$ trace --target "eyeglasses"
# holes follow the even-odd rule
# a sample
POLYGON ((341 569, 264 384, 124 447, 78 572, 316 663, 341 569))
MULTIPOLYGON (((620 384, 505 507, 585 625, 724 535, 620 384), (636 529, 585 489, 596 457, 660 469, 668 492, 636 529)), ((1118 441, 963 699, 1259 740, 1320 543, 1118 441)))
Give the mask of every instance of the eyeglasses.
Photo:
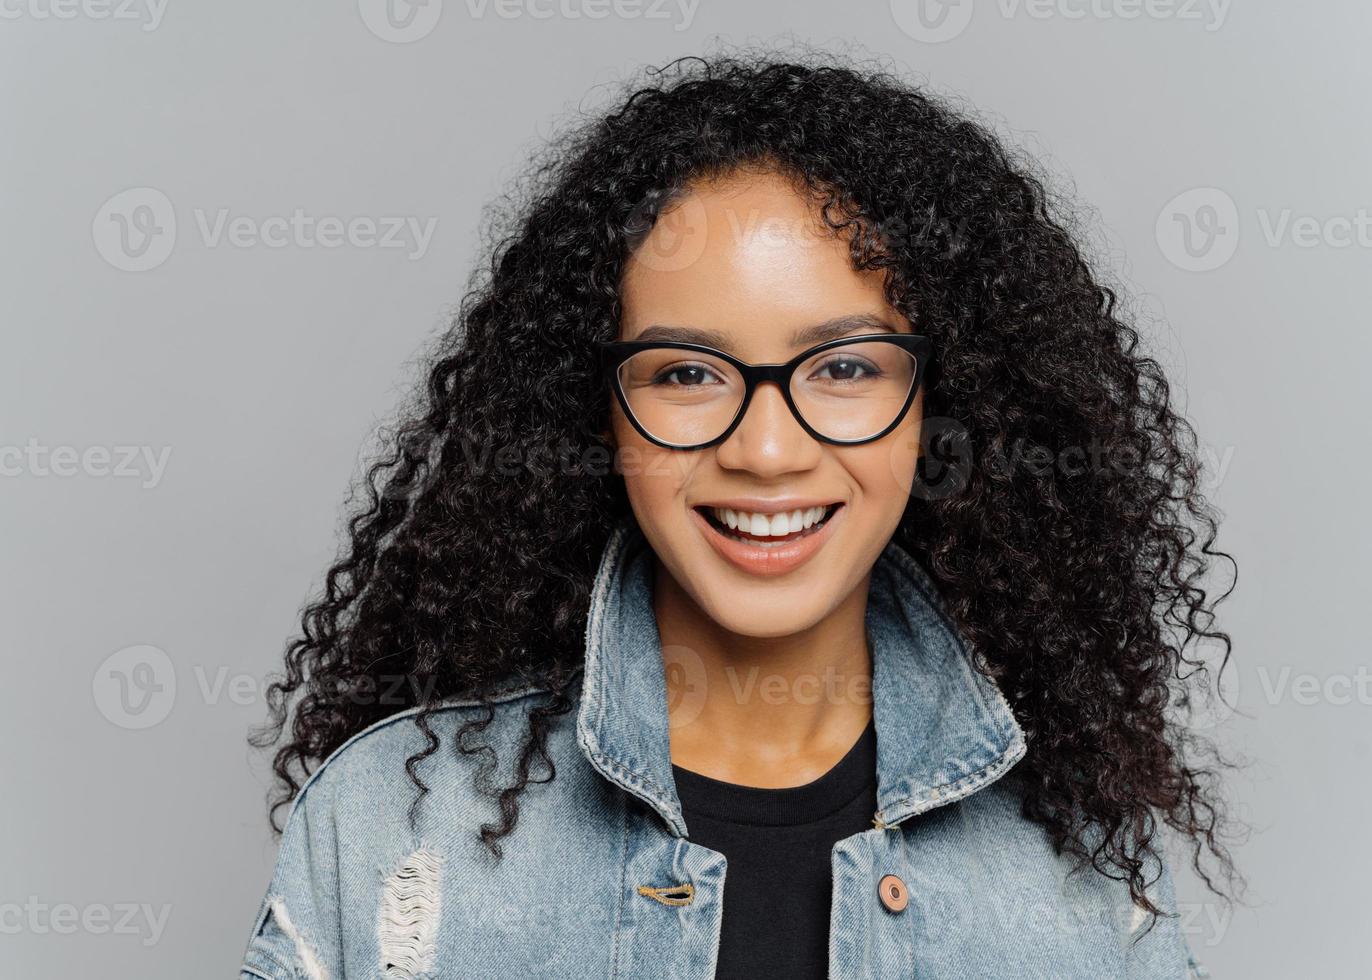
POLYGON ((605 374, 629 420, 646 439, 667 449, 700 450, 724 441, 740 423, 759 383, 776 382, 799 425, 816 440, 837 445, 855 445, 873 441, 893 430, 913 402, 931 352, 931 340, 924 335, 883 333, 831 340, 811 348, 782 364, 749 364, 722 351, 693 343, 666 341, 597 341, 605 374))

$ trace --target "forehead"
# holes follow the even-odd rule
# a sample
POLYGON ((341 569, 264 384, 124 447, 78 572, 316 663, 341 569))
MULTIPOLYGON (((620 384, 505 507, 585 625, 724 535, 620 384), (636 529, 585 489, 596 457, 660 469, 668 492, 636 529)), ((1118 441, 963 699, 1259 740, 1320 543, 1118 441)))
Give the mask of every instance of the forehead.
POLYGON ((793 338, 807 326, 841 317, 875 316, 898 329, 903 320, 884 300, 881 272, 853 270, 846 240, 824 225, 817 200, 782 176, 754 172, 694 186, 665 211, 627 266, 621 287, 622 313, 620 338, 632 339, 651 326, 662 325, 709 329, 733 343, 717 345, 742 353, 791 350, 793 338))

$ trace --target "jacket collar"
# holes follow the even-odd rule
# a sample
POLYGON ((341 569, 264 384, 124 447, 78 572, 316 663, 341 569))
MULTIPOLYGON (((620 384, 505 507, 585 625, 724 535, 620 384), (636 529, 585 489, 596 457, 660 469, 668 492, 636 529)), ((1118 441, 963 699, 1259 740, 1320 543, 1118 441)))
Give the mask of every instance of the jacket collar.
MULTIPOLYGON (((1026 754, 1024 734, 996 683, 974 668, 960 638, 945 615, 930 579, 905 550, 891 541, 880 555, 873 570, 866 615, 873 660, 873 708, 877 738, 878 810, 872 823, 879 828, 894 826, 909 817, 970 795, 1003 775, 1026 754)), ((672 772, 664 670, 652 600, 652 552, 632 516, 628 516, 610 533, 594 583, 586 631, 585 664, 576 728, 580 749, 603 776, 653 807, 676 837, 686 837, 686 827, 672 772)))

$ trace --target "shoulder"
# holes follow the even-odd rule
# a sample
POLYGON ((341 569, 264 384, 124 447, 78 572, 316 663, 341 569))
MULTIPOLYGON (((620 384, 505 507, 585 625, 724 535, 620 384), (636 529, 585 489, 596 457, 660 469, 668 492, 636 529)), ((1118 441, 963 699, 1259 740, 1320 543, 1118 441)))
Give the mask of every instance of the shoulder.
POLYGON ((455 735, 468 720, 486 721, 485 704, 492 706, 488 723, 470 745, 491 745, 507 764, 532 702, 547 689, 529 686, 495 693, 487 699, 469 698, 399 711, 354 734, 327 757, 305 780, 291 805, 281 837, 275 867, 246 950, 241 975, 250 978, 341 975, 346 952, 359 938, 373 935, 380 891, 423 873, 436 873, 436 861, 458 863, 474 860, 475 844, 458 839, 468 820, 453 818, 474 810, 478 792, 470 776, 469 760, 451 747, 455 735), (407 761, 431 749, 435 742, 418 724, 420 716, 438 744, 414 769, 438 803, 412 827, 409 810, 419 793, 407 769, 407 761))
MULTIPOLYGON (((923 828, 925 838, 956 833, 960 855, 956 878, 1011 922, 1018 922, 1023 930, 1043 929, 1043 942, 1050 947, 1058 934, 1100 935, 1116 942, 1131 977, 1199 977, 1207 975, 1191 949, 1186 936, 1194 927, 1195 906, 1178 901, 1167 844, 1176 843, 1162 835, 1136 852, 1146 894, 1162 914, 1155 919, 1133 901, 1125 878, 1103 872, 1060 845, 1046 827, 1024 812, 1024 786, 1019 778, 1006 778, 949 807, 923 828), (1043 913, 1039 919, 1020 920, 1023 909, 1036 909, 1043 913), (1005 885, 1013 883, 1011 900, 1005 885)), ((1100 853, 1105 831, 1096 823, 1083 822, 1079 830, 1086 853, 1100 853)))
POLYGON ((411 707, 388 716, 355 733, 333 751, 310 773, 295 796, 287 818, 287 828, 299 809, 336 809, 350 800, 361 800, 374 809, 380 800, 392 804, 415 788, 407 770, 407 761, 417 757, 416 772, 429 786, 441 784, 453 776, 461 766, 453 760, 457 750, 450 748, 459 730, 471 720, 485 722, 480 733, 466 741, 470 746, 490 745, 498 757, 508 756, 518 745, 530 708, 548 692, 546 686, 527 684, 500 690, 485 700, 475 697, 449 699, 427 707, 411 707), (491 713, 486 723, 486 705, 491 713))

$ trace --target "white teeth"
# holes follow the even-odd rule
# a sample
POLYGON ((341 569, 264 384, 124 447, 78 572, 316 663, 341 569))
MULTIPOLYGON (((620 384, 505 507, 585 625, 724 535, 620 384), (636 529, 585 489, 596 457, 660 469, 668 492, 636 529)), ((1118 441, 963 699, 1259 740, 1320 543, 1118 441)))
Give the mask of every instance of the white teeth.
POLYGON ((712 515, 722 523, 733 529, 741 530, 754 535, 778 537, 789 535, 812 526, 825 515, 827 507, 818 506, 809 508, 771 514, 737 511, 726 508, 711 508, 712 515))

